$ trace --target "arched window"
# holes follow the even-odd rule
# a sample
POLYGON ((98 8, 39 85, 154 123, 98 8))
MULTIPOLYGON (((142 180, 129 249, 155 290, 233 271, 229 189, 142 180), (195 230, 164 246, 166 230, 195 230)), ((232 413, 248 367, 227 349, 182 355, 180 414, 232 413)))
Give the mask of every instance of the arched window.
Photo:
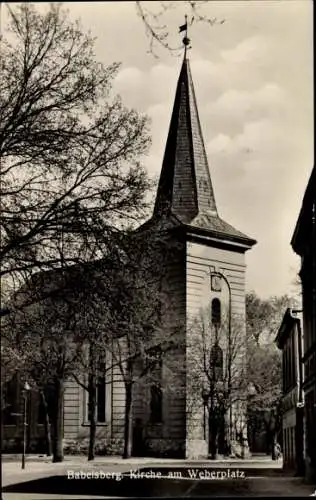
POLYGON ((221 322, 221 304, 219 299, 218 298, 214 298, 212 301, 211 308, 211 312, 212 324, 215 326, 220 326, 221 322))
POLYGON ((213 380, 217 381, 218 380, 223 380, 223 352, 221 348, 218 344, 214 344, 211 350, 210 357, 210 365, 211 375, 213 379, 213 380))

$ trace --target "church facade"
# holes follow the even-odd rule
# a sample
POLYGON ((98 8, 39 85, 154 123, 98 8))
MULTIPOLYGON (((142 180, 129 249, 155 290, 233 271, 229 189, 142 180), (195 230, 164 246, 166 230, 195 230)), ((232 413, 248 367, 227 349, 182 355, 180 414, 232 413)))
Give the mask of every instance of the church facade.
MULTIPOLYGON (((159 385, 135 387, 133 402, 133 420, 134 454, 196 458, 204 458, 215 453, 224 453, 229 443, 230 452, 241 456, 247 453, 246 401, 245 370, 246 351, 245 346, 245 275, 246 271, 245 254, 256 242, 224 221, 218 212, 203 139, 189 61, 185 54, 179 76, 154 209, 152 218, 136 231, 143 237, 155 231, 164 231, 174 251, 163 273, 161 288, 170 301, 164 305, 163 324, 166 334, 176 328, 181 331, 182 343, 162 359, 158 367, 159 385), (217 436, 212 444, 211 435, 217 436)), ((106 448, 116 454, 122 451, 124 435, 125 388, 118 368, 112 368, 103 378, 99 377, 97 392, 97 443, 104 442, 106 448)), ((65 444, 84 439, 89 435, 88 401, 86 392, 75 382, 69 380, 66 384, 64 399, 64 434, 65 444)), ((8 414, 4 427, 5 442, 10 443, 18 433, 17 421, 8 414)), ((33 440, 40 439, 43 434, 43 423, 37 419, 38 408, 34 402, 32 424, 30 430, 33 440)))
MULTIPOLYGON (((208 456, 210 449, 209 443, 211 422, 210 415, 220 403, 218 394, 214 394, 213 409, 210 394, 210 368, 206 367, 197 372, 196 366, 202 366, 205 356, 209 365, 212 346, 218 344, 222 350, 223 373, 236 372, 236 363, 242 365, 245 359, 245 252, 255 244, 254 240, 246 236, 221 219, 218 213, 201 128, 189 61, 185 56, 183 61, 178 81, 153 216, 141 229, 165 227, 172 235, 177 250, 174 259, 170 261, 165 286, 166 293, 172 296, 175 305, 168 325, 182 325, 185 350, 177 355, 181 357, 179 364, 185 367, 184 376, 178 373, 179 391, 163 391, 163 405, 165 416, 162 420, 159 439, 151 446, 163 448, 172 440, 187 458, 208 456), (227 350, 229 335, 236 351, 230 361, 231 366, 224 366, 229 357, 227 350), (220 310, 217 322, 212 319, 212 308, 220 310)), ((228 410, 231 429, 230 441, 246 444, 246 429, 244 399, 236 398, 235 407, 228 410)), ((229 377, 222 374, 221 384, 229 383, 229 377)), ((237 385, 231 373, 231 385, 237 385)))

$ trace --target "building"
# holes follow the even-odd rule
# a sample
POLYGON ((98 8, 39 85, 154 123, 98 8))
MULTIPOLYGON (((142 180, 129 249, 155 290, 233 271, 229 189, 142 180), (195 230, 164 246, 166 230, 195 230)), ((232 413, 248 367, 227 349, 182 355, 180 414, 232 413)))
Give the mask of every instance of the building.
MULTIPOLYGON (((170 259, 165 269, 161 270, 161 288, 172 299, 173 307, 163 311, 165 329, 181 328, 182 347, 169 354, 169 359, 162 359, 159 368, 160 388, 157 384, 136 390, 134 400, 134 435, 137 441, 142 441, 141 454, 190 457, 207 457, 210 449, 210 423, 213 412, 218 410, 215 399, 209 405, 208 394, 202 393, 203 384, 198 382, 194 386, 191 375, 193 368, 204 364, 202 352, 196 357, 193 325, 202 308, 211 314, 212 320, 208 328, 207 337, 210 349, 209 364, 215 369, 218 388, 223 382, 223 372, 232 371, 226 362, 231 333, 238 331, 241 347, 237 357, 241 373, 245 359, 245 254, 256 242, 221 219, 218 212, 205 149, 188 58, 185 54, 180 71, 153 215, 136 233, 148 238, 154 231, 164 231, 174 251, 170 252, 170 259), (225 330, 226 341, 222 342, 217 335, 221 328, 225 330), (171 377, 168 365, 174 368, 171 377)), ((111 383, 101 376, 98 387, 97 410, 98 418, 97 439, 117 444, 116 453, 120 452, 124 431, 125 389, 117 367, 106 375, 111 378, 111 383)), ((64 436, 66 440, 77 440, 89 435, 88 403, 86 394, 79 385, 69 381, 66 385, 64 400, 64 436)), ((228 425, 231 450, 237 454, 245 454, 247 447, 246 398, 241 398, 220 416, 220 441, 224 441, 224 424, 228 425)))
POLYGON ((304 368, 304 377, 303 388, 305 403, 306 461, 306 474, 311 480, 316 480, 316 370, 316 223, 315 219, 316 201, 316 170, 314 166, 304 195, 302 205, 291 242, 292 247, 296 254, 300 256, 301 260, 301 264, 300 275, 302 287, 303 317, 304 345, 302 361, 304 368))
POLYGON ((299 475, 304 475, 304 452, 303 447, 304 441, 303 418, 304 405, 302 384, 303 382, 303 368, 301 363, 302 355, 302 341, 301 322, 297 313, 288 308, 285 313, 276 338, 277 347, 282 350, 282 386, 283 390, 282 405, 283 458, 283 465, 284 469, 291 470, 299 475))
MULTIPOLYGON (((142 227, 143 231, 163 227, 168 229, 170 236, 177 244, 177 253, 174 260, 170 260, 167 276, 164 284, 166 293, 173 296, 177 305, 168 324, 182 324, 186 352, 181 354, 186 371, 185 380, 179 378, 179 385, 184 385, 184 399, 180 390, 177 396, 169 398, 164 392, 163 411, 163 422, 160 439, 156 441, 152 438, 152 446, 162 446, 169 441, 178 442, 186 457, 207 456, 209 435, 205 436, 203 400, 201 396, 201 385, 192 386, 191 367, 197 363, 201 364, 201 359, 197 360, 193 345, 192 321, 198 316, 201 308, 229 311, 229 321, 238 317, 241 322, 240 337, 245 337, 245 252, 253 246, 255 241, 234 228, 219 217, 202 135, 189 61, 185 55, 179 77, 154 210, 152 218, 142 227)), ((236 431, 246 436, 246 426, 242 422, 236 431)), ((229 327, 234 330, 234 323, 229 327)))

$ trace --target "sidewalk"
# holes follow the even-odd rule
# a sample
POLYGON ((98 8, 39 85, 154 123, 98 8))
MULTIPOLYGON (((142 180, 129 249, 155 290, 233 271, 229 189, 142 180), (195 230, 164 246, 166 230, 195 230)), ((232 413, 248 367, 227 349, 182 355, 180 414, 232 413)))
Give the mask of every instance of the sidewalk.
MULTIPOLYGON (((246 459, 234 458, 221 458, 216 460, 206 459, 172 459, 164 458, 142 457, 132 457, 124 460, 121 456, 96 456, 93 462, 95 463, 118 464, 124 462, 133 464, 138 463, 144 464, 151 463, 179 464, 196 463, 206 464, 221 463, 244 463, 242 464, 256 463, 265 464, 270 463, 278 467, 282 461, 280 460, 272 461, 271 457, 266 455, 258 455, 246 459)), ((27 455, 26 459, 28 463, 32 463, 36 462, 43 463, 52 463, 52 457, 48 457, 45 455, 27 455)), ((4 454, 2 457, 2 463, 16 463, 21 462, 21 454, 4 454)), ((64 462, 88 462, 87 457, 83 455, 68 455, 64 457, 64 462)))
MULTIPOLYGON (((69 481, 65 475, 62 467, 54 468, 55 469, 38 471, 26 470, 14 475, 14 479, 3 481, 3 487, 8 486, 3 493, 3 500, 42 500, 46 498, 52 500, 95 498, 111 499, 116 498, 130 498, 151 497, 155 498, 170 497, 192 497, 209 498, 213 496, 228 497, 308 497, 314 494, 315 486, 304 484, 301 478, 285 477, 254 477, 250 476, 240 480, 213 481, 203 480, 183 480, 176 478, 149 480, 130 480, 126 482, 113 480, 107 481, 69 481)), ((113 467, 102 467, 102 471, 113 472, 113 467)), ((125 465, 125 469, 120 472, 125 472, 129 465, 125 465)), ((115 471, 122 467, 116 466, 115 471)))
POLYGON ((206 460, 187 460, 152 458, 146 457, 124 459, 120 456, 114 457, 96 457, 94 461, 88 461, 86 456, 66 456, 63 462, 57 463, 52 463, 51 457, 31 455, 26 457, 25 470, 21 469, 21 457, 16 455, 10 457, 10 460, 5 460, 5 455, 2 459, 2 485, 5 486, 15 484, 23 481, 27 481, 47 477, 54 475, 67 475, 68 471, 89 471, 99 469, 105 472, 128 472, 132 469, 159 469, 170 468, 174 469, 197 468, 238 468, 248 470, 247 475, 251 475, 251 469, 262 469, 263 473, 271 469, 275 470, 282 475, 282 461, 273 461, 268 457, 263 457, 244 460, 238 459, 206 460))
POLYGON ((61 463, 52 463, 46 456, 36 460, 27 459, 25 471, 21 469, 21 462, 12 460, 2 463, 2 488, 9 488, 3 492, 3 500, 34 500, 46 498, 52 500, 90 498, 89 493, 93 491, 93 498, 119 498, 152 497, 188 497, 195 496, 207 498, 212 496, 267 497, 277 496, 292 497, 307 497, 313 494, 316 486, 306 484, 302 478, 285 476, 282 470, 282 462, 277 463, 268 459, 228 460, 214 461, 210 460, 194 461, 167 459, 133 458, 125 460, 120 457, 97 457, 95 461, 88 462, 86 457, 68 457, 61 463), (205 469, 220 475, 225 471, 244 471, 244 475, 239 479, 227 479, 206 480, 205 469), (73 481, 75 472, 83 472, 86 476, 90 473, 90 480, 73 481), (132 474, 145 474, 156 473, 156 479, 131 478, 132 474), (101 470, 103 474, 110 473, 106 481, 94 478, 101 470), (201 476, 192 477, 189 468, 205 472, 201 476), (122 481, 124 475, 127 481, 122 481), (157 479, 159 472, 161 478, 157 479), (170 478, 169 471, 173 474, 170 478))
POLYGON ((172 467, 180 468, 191 467, 236 467, 245 468, 282 469, 282 460, 272 461, 270 457, 257 457, 246 459, 221 459, 217 460, 205 459, 194 460, 184 459, 171 459, 144 457, 135 457, 124 459, 120 456, 96 456, 93 461, 88 461, 86 456, 65 456, 63 462, 57 463, 53 463, 51 457, 34 455, 26 456, 26 465, 25 471, 21 470, 21 456, 15 455, 13 456, 2 456, 2 473, 9 474, 30 471, 68 469, 82 467, 80 468, 88 469, 95 467, 112 467, 117 466, 130 468, 131 466, 140 468, 149 467, 155 468, 172 467))

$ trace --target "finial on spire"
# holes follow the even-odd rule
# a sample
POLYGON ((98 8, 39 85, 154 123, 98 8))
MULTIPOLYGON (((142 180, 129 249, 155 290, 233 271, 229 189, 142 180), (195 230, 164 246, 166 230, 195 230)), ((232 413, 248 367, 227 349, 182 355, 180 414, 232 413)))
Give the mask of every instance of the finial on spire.
MULTIPOLYGON (((185 15, 185 24, 181 25, 179 28, 179 33, 185 31, 185 35, 182 41, 185 48, 185 56, 186 54, 187 48, 192 48, 187 46, 191 45, 190 44, 190 40, 188 37, 188 28, 187 15, 185 15)), ((193 22, 193 17, 192 20, 193 22)), ((192 25, 192 22, 191 23, 192 25)))

